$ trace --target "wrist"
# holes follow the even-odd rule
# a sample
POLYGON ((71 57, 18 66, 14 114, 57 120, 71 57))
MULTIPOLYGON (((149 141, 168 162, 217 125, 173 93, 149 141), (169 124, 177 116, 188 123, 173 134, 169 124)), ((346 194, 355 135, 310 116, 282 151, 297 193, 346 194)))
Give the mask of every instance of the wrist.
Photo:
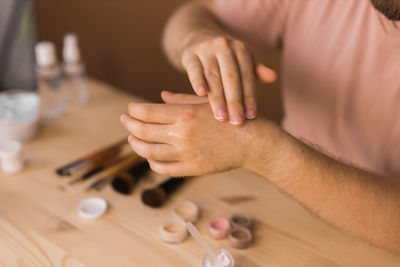
POLYGON ((262 119, 257 119, 255 124, 249 130, 252 136, 252 140, 245 149, 245 159, 241 167, 267 177, 268 176, 277 174, 281 171, 277 169, 283 166, 280 162, 283 162, 285 157, 284 153, 286 153, 285 144, 286 134, 279 126, 272 122, 262 119))

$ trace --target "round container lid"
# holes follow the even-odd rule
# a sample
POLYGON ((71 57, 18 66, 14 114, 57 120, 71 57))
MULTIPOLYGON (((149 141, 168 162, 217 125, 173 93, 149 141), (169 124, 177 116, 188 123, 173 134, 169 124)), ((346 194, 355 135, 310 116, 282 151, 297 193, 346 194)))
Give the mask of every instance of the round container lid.
POLYGON ((252 227, 254 222, 252 218, 249 216, 241 214, 235 214, 231 216, 230 221, 232 228, 239 227, 244 227, 250 230, 251 230, 252 227))
POLYGON ((229 241, 230 245, 234 248, 241 249, 247 248, 251 245, 253 240, 253 236, 249 229, 239 226, 230 231, 229 236, 229 241))
POLYGON ((107 201, 103 199, 98 197, 90 197, 92 198, 87 198, 82 200, 79 205, 78 210, 80 217, 87 219, 95 219, 101 217, 106 211, 108 207, 107 201))
POLYGON ((167 243, 176 244, 178 244, 184 241, 188 236, 188 232, 185 225, 183 221, 173 218, 169 219, 162 224, 160 228, 160 236, 161 240, 167 243))
POLYGON ((176 204, 172 207, 171 213, 173 217, 184 220, 186 222, 196 223, 199 218, 200 212, 199 208, 195 203, 188 201, 184 201, 176 204))
POLYGON ((228 234, 230 230, 230 224, 228 220, 224 218, 217 218, 212 220, 211 220, 208 225, 208 232, 211 237, 215 239, 220 239, 225 238, 228 234))

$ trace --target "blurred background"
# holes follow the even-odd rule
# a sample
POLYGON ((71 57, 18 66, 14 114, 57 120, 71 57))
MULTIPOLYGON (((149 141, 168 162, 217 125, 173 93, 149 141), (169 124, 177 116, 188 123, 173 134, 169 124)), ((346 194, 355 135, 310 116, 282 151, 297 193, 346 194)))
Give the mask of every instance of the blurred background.
MULTIPOLYGON (((14 25, 18 24, 16 32, 23 36, 29 36, 36 41, 48 40, 56 44, 58 56, 60 59, 63 38, 65 34, 71 32, 76 33, 79 39, 83 60, 87 67, 87 71, 89 76, 110 84, 121 90, 130 92, 154 102, 160 102, 160 92, 164 89, 176 92, 192 92, 186 75, 175 70, 167 61, 161 49, 161 37, 164 26, 168 18, 177 8, 188 0, 149 1, 137 0, 88 0, 80 1, 58 0, 37 0, 32 3, 30 0, 0 0, 0 22, 2 26, 0 30, 0 37, 7 21, 11 21, 14 25), (9 6, 20 5, 11 12, 14 18, 10 20, 10 13, 6 17, 7 9, 7 2, 9 6), (27 8, 34 15, 32 24, 23 24, 32 17, 26 13, 27 8), (35 25, 36 31, 26 30, 27 25, 35 25)), ((279 81, 271 85, 258 85, 260 113, 273 120, 280 121, 282 114, 279 81)), ((278 52, 269 52, 254 49, 257 60, 279 71, 280 67, 280 56, 278 52)), ((11 66, 11 62, 21 62, 21 59, 5 60, 4 52, 0 58, 0 62, 5 62, 9 72, 8 76, 21 76, 22 69, 17 66, 11 66)), ((6 89, 12 86, 20 86, 30 87, 25 83, 19 83, 13 78, 14 82, 5 82, 5 65, 2 70, 0 64, 0 77, 2 81, 1 88, 6 89)), ((31 73, 27 69, 24 74, 25 80, 29 80, 31 73)), ((20 55, 25 49, 21 48, 16 53, 20 55)), ((8 46, 16 47, 16 42, 8 46)), ((25 60, 31 60, 28 54, 25 60)), ((15 37, 5 34, 10 39, 15 37)))

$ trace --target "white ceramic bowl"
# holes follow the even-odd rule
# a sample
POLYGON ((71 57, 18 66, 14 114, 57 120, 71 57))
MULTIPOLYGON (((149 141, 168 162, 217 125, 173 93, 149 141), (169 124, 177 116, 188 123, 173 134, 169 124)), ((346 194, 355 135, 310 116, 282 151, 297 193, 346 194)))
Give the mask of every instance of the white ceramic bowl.
POLYGON ((39 117, 40 99, 35 92, 20 90, 12 90, 0 94, 0 141, 8 141, 12 140, 19 141, 25 141, 31 139, 36 135, 38 127, 39 117))

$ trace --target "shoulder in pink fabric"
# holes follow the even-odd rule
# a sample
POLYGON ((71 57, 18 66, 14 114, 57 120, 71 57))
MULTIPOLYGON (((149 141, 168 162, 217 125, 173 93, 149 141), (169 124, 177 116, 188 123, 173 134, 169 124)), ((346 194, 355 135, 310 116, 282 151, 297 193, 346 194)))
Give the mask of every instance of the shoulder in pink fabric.
POLYGON ((284 128, 294 135, 319 145, 326 152, 360 167, 373 170, 382 174, 400 175, 399 153, 400 149, 400 95, 400 29, 376 10, 369 1, 350 0, 344 1, 331 0, 321 1, 287 0, 215 0, 220 18, 227 27, 244 39, 263 45, 267 48, 283 46, 283 59, 282 83, 285 111, 284 128))

